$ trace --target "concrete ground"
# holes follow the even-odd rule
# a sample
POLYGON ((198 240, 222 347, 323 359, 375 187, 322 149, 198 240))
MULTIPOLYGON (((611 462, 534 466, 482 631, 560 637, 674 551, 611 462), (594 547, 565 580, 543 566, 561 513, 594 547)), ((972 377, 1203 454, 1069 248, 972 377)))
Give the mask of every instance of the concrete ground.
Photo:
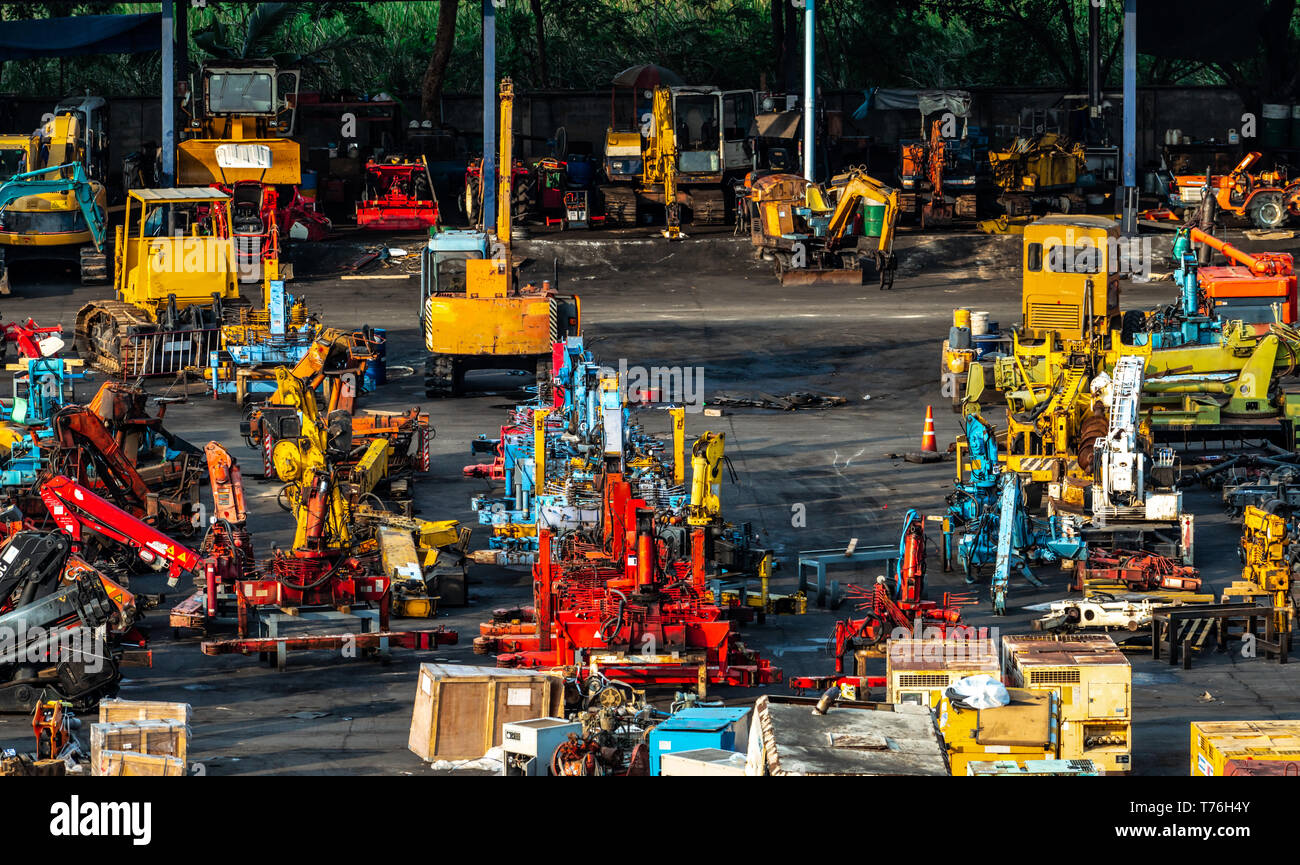
MULTIPOLYGON (((644 230, 536 235, 518 246, 540 279, 560 259, 562 288, 581 294, 588 344, 608 364, 702 367, 707 397, 781 395, 796 391, 844 397, 844 406, 812 410, 729 409, 721 419, 688 414, 688 435, 722 430, 739 482, 722 486, 724 514, 733 522, 750 521, 779 558, 774 591, 793 590, 797 551, 860 544, 896 543, 906 509, 939 514, 952 484, 953 463, 913 466, 888 455, 917 449, 926 405, 933 404, 941 450, 960 430, 938 387, 938 350, 956 306, 984 309, 1005 326, 1019 320, 1018 239, 957 235, 900 238, 901 273, 891 293, 869 286, 783 289, 743 242, 724 232, 703 232, 672 246, 644 230)), ((153 668, 129 670, 120 697, 188 701, 194 708, 191 758, 208 774, 427 774, 433 771, 405 748, 419 662, 492 663, 469 647, 491 609, 530 601, 528 572, 478 566, 472 570, 472 605, 441 611, 436 621, 460 632, 460 644, 426 653, 397 651, 388 665, 318 653, 292 654, 288 671, 279 674, 248 656, 204 657, 195 637, 174 638, 164 608, 151 612, 153 668)), ((433 404, 423 397, 415 279, 341 281, 336 272, 370 240, 348 236, 324 248, 298 248, 294 292, 303 294, 329 325, 387 327, 391 381, 363 405, 394 410, 422 403, 437 426, 432 475, 415 488, 419 514, 429 518, 472 520, 469 501, 487 482, 461 477, 472 437, 496 434, 520 378, 487 373, 479 382, 497 391, 433 404)), ((1134 771, 1139 774, 1186 774, 1189 721, 1295 717, 1300 668, 1232 655, 1199 656, 1189 672, 1137 655, 1133 661, 1134 771)), ((807 616, 777 618, 746 628, 742 638, 792 675, 828 673, 832 665, 827 641, 838 613, 810 606, 807 616)), ((13 272, 14 296, 0 299, 4 320, 32 317, 42 324, 62 322, 69 330, 81 303, 111 294, 109 287, 81 288, 65 273, 27 268, 13 272)), ((243 460, 246 479, 260 463, 238 436, 239 407, 197 397, 168 411, 169 427, 199 445, 219 439, 243 460)), ((1195 490, 1187 497, 1197 517, 1197 559, 1215 591, 1236 573, 1237 527, 1229 524, 1211 494, 1195 490)), ((1013 581, 1009 617, 990 617, 985 587, 965 619, 1013 633, 1029 630, 1025 605, 1064 597, 1066 577, 1042 568, 1043 590, 1013 581)), ((275 485, 248 481, 258 552, 291 540, 289 517, 275 505, 275 485)), ((1173 296, 1168 282, 1125 287, 1125 306, 1149 306, 1173 296)), ((0 746, 31 749, 29 718, 0 718, 0 746)), ((944 573, 931 555, 927 594, 968 590, 960 575, 944 573)), ((712 695, 743 703, 759 692, 717 689, 712 695)), ((134 580, 133 590, 164 591, 161 576, 134 580)), ((666 417, 649 413, 646 428, 668 432, 666 417)), ((389 238, 390 245, 416 248, 418 237, 389 238)), ((876 573, 862 572, 842 577, 868 584, 876 573)), ((398 628, 420 628, 420 620, 394 620, 398 628)), ((98 384, 91 379, 77 389, 87 397, 98 384)))

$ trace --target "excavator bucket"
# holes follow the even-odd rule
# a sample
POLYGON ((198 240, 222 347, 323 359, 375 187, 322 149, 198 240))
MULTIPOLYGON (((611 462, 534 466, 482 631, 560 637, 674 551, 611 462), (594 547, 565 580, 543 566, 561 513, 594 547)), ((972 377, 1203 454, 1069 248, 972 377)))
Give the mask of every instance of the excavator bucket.
POLYGON ((829 269, 793 268, 782 271, 781 276, 781 286, 828 285, 863 286, 863 271, 856 269, 829 269))

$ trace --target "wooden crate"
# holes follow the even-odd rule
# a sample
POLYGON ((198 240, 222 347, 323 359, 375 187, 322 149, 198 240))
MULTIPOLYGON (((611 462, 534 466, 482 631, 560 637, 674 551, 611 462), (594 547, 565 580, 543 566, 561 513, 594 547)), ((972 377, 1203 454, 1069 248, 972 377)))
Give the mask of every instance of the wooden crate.
POLYGON ((101 777, 114 776, 186 776, 186 763, 182 760, 172 756, 147 754, 129 751, 101 750, 92 766, 92 775, 101 777))
POLYGON ((501 741, 501 724, 543 717, 563 717, 563 679, 536 671, 424 663, 420 667, 408 747, 425 761, 478 759, 501 741))
POLYGON ((158 701, 138 701, 115 699, 101 700, 99 707, 99 723, 112 723, 151 720, 172 720, 189 726, 191 719, 191 706, 186 703, 158 701))
POLYGON ((1191 776, 1222 776, 1228 774, 1228 764, 1238 761, 1272 761, 1291 766, 1290 770, 1294 775, 1300 765, 1300 720, 1192 722, 1190 726, 1191 776))
POLYGON ((129 721, 128 722, 98 723, 91 726, 90 739, 92 771, 100 762, 98 754, 102 751, 125 751, 149 755, 174 757, 184 763, 187 755, 188 726, 179 722, 163 720, 129 721))

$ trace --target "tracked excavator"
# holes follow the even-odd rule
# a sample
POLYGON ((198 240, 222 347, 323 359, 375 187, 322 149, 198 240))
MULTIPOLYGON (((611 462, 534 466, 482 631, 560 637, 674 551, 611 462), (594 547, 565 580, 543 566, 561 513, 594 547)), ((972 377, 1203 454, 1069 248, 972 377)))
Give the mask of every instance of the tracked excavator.
MULTIPOLYGON (((581 332, 579 297, 560 294, 550 282, 522 284, 511 249, 511 179, 508 174, 498 179, 495 232, 460 230, 434 231, 421 255, 420 318, 426 350, 425 394, 430 397, 454 397, 464 392, 466 371, 477 369, 516 369, 533 373, 539 386, 549 381, 552 345, 581 332)), ((512 165, 513 84, 507 77, 500 85, 499 165, 512 165)))
POLYGON ((751 240, 760 256, 773 258, 781 285, 834 284, 862 285, 866 262, 873 259, 881 290, 892 288, 897 265, 893 244, 899 209, 899 193, 867 174, 862 168, 855 168, 824 185, 812 184, 800 176, 780 173, 753 175, 747 180, 751 240), (862 218, 861 229, 854 228, 860 214, 862 218))
POLYGON ((99 284, 110 279, 104 241, 107 225, 108 108, 104 98, 87 96, 59 103, 45 122, 32 135, 0 136, 0 203, 0 294, 10 293, 8 265, 18 260, 75 261, 79 267, 81 284, 99 284))

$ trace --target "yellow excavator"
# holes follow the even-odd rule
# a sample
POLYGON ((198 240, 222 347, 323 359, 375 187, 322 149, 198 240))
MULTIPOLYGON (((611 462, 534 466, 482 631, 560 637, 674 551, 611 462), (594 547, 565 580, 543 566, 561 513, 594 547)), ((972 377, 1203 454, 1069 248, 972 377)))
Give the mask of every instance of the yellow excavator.
MULTIPOLYGON (((513 369, 534 372, 540 385, 549 379, 552 344, 581 332, 579 297, 559 294, 548 280, 540 286, 520 283, 511 248, 511 176, 507 170, 498 178, 495 232, 455 229, 432 230, 421 260, 420 317, 427 351, 425 389, 427 397, 453 397, 463 393, 465 372, 475 369, 513 369)), ((499 167, 512 165, 512 122, 513 86, 509 78, 500 81, 499 167)))
POLYGON ((101 284, 109 279, 108 262, 101 243, 107 227, 105 182, 108 150, 107 107, 104 98, 84 97, 57 104, 53 115, 30 135, 0 135, 0 181, 4 182, 4 194, 0 202, 0 294, 10 293, 8 266, 18 260, 77 261, 82 284, 101 284))
POLYGON ((781 173, 755 174, 746 179, 750 236, 759 256, 774 259, 781 285, 836 284, 862 285, 866 261, 873 258, 881 290, 892 288, 897 265, 893 244, 899 211, 899 193, 857 167, 823 185, 814 184, 797 175, 781 173), (861 215, 861 229, 855 232, 849 230, 861 215))

